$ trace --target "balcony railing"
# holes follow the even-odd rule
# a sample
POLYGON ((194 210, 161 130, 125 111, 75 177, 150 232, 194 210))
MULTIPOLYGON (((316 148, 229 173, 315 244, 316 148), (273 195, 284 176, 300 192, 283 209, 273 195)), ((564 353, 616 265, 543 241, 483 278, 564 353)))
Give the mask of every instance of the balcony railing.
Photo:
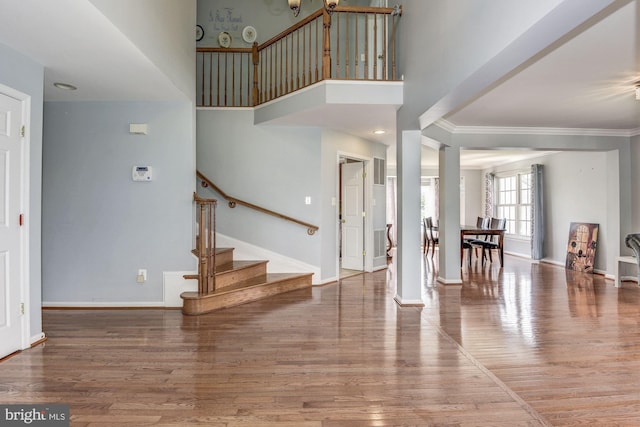
POLYGON ((288 29, 259 45, 255 42, 251 48, 197 48, 197 80, 198 106, 209 107, 245 107, 259 105, 326 79, 396 81, 396 28, 401 12, 401 7, 391 8, 338 6, 331 16, 322 8, 288 29))

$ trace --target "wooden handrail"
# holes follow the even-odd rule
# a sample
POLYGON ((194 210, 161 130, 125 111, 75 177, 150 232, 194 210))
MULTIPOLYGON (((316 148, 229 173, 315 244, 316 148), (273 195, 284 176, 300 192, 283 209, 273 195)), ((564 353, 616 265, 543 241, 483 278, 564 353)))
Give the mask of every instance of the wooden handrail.
POLYGON ((320 9, 315 12, 309 15, 292 26, 259 45, 257 50, 262 50, 267 47, 273 44, 296 31, 323 15, 323 9, 320 9))
POLYGON ((402 16, 402 7, 382 7, 348 6, 337 6, 331 16, 322 7, 258 46, 255 41, 252 47, 242 48, 198 47, 196 56, 198 77, 196 85, 199 106, 210 107, 254 107, 326 79, 397 81, 396 56, 396 33, 397 17, 402 16))
POLYGON ((228 195, 203 174, 199 171, 196 171, 196 175, 201 181, 202 187, 211 187, 214 191, 222 196, 227 201, 230 208, 235 208, 236 205, 241 205, 260 212, 266 214, 291 222, 301 225, 307 228, 307 233, 312 236, 319 228, 318 226, 304 222, 288 216, 250 203, 228 195))

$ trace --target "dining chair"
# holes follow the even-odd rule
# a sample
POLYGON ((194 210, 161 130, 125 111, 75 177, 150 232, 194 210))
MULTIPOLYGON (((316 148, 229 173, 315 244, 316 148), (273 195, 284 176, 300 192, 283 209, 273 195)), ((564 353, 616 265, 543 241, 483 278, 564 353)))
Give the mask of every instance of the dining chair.
POLYGON ((436 245, 439 245, 439 240, 438 231, 434 229, 433 221, 432 217, 425 217, 425 231, 427 234, 427 249, 424 254, 427 254, 430 246, 432 248, 431 257, 433 258, 435 251, 436 245))
POLYGON ((635 258, 638 265, 638 284, 640 284, 640 233, 634 233, 626 235, 625 240, 625 245, 631 249, 632 249, 635 258))
POLYGON ((426 218, 423 218, 422 222, 423 240, 423 245, 422 243, 423 249, 423 254, 427 254, 429 248, 430 242, 428 235, 427 226, 427 222, 426 218))
MULTIPOLYGON (((478 249, 483 247, 479 241, 483 237, 479 235, 474 235, 476 236, 465 237, 461 243, 463 251, 461 252, 463 253, 465 249, 468 251, 468 262, 471 266, 472 249, 474 249, 476 257, 478 257, 478 249)), ((478 216, 476 223, 476 228, 483 229, 488 228, 489 224, 489 217, 482 217, 478 216)), ((461 258, 461 267, 463 261, 461 258)))
MULTIPOLYGON (((483 248, 483 253, 482 257, 483 265, 486 258, 486 254, 488 253, 490 262, 493 262, 492 257, 492 250, 500 250, 499 236, 495 235, 491 235, 486 241, 480 241, 483 248)), ((504 230, 506 225, 506 218, 491 218, 489 228, 499 230, 504 230)))

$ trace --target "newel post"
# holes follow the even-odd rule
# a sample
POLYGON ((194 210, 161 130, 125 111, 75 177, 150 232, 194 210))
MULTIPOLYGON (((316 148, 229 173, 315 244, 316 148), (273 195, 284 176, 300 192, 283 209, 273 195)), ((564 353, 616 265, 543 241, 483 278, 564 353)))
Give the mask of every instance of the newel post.
POLYGON ((331 78, 331 56, 330 37, 331 19, 331 15, 323 8, 323 45, 322 68, 322 78, 323 80, 331 78))
POLYGON ((255 106, 259 104, 259 98, 258 100, 259 95, 258 78, 259 73, 258 68, 259 62, 259 58, 258 45, 255 41, 252 46, 253 75, 252 101, 252 106, 255 106))

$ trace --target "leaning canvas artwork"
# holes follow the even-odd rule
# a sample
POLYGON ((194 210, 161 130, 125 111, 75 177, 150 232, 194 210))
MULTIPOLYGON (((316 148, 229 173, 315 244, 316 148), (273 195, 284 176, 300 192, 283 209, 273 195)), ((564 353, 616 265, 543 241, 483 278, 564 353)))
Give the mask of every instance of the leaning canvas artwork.
POLYGON ((594 265, 597 243, 598 231, 599 225, 588 223, 571 223, 570 227, 567 252, 566 264, 566 268, 572 270, 576 271, 592 273, 594 265))

